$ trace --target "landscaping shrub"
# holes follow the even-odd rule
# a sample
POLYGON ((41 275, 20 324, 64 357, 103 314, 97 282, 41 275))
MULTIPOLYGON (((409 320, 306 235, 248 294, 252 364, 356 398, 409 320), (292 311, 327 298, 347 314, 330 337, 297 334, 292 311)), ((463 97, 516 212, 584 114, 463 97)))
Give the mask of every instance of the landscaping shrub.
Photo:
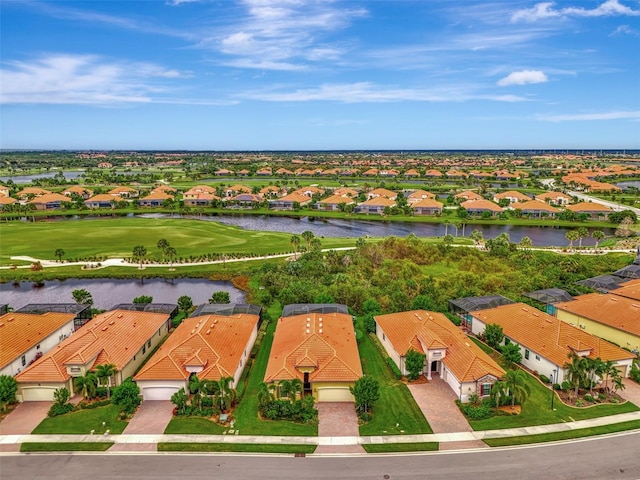
POLYGON ((595 400, 593 396, 589 394, 585 394, 584 397, 584 399, 588 402, 594 402, 595 400))
POLYGON ((566 391, 570 389, 571 388, 571 384, 567 381, 563 381, 561 385, 561 389, 562 391, 566 391))
POLYGON ((401 372, 391 357, 387 357, 386 360, 387 363, 391 369, 395 377, 399 380, 403 377, 401 372))
POLYGON ((543 374, 540 374, 539 377, 542 382, 546 384, 550 383, 550 378, 543 374))
POLYGON ((303 423, 316 423, 318 413, 314 406, 315 401, 311 395, 299 400, 292 402, 288 400, 280 399, 274 400, 261 407, 260 412, 263 417, 272 420, 290 420, 303 423))
POLYGON ((554 390, 559 390, 557 391, 563 390, 562 386, 560 384, 556 383, 553 386, 554 390))
POLYGON ((485 399, 480 404, 463 403, 458 400, 456 402, 463 413, 468 419, 473 420, 478 420, 488 418, 492 416, 493 414, 490 400, 485 399))
POLYGON ((78 404, 79 409, 94 409, 98 407, 109 405, 112 402, 108 399, 97 401, 90 403, 86 403, 88 402, 83 401, 78 404))
POLYGON ((70 412, 74 410, 74 405, 70 403, 63 403, 65 404, 57 403, 53 403, 47 413, 48 417, 53 417, 65 414, 70 412))

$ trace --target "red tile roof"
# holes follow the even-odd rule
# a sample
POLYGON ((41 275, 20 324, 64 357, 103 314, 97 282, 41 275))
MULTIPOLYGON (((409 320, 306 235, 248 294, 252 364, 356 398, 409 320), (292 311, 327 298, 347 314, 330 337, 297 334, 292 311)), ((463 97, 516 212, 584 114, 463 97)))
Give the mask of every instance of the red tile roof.
POLYGON ((410 348, 423 353, 425 349, 447 348, 446 353, 442 361, 446 366, 456 377, 461 382, 473 381, 489 374, 500 379, 505 371, 490 357, 485 353, 445 316, 440 313, 421 310, 416 310, 376 316, 375 320, 398 353, 403 357, 410 348))
POLYGON ((640 300, 614 295, 611 292, 607 294, 595 293, 583 295, 576 297, 571 301, 558 303, 553 305, 559 310, 563 310, 594 321, 635 335, 640 336, 640 300))
POLYGON ((38 344, 43 340, 66 324, 72 322, 75 317, 74 313, 63 313, 49 312, 42 314, 31 314, 11 312, 0 316, 0 368, 2 368, 38 344))
POLYGON ((190 374, 184 366, 202 366, 205 368, 197 374, 199 379, 219 380, 223 377, 233 377, 252 334, 257 327, 259 315, 237 314, 232 316, 214 315, 199 316, 185 319, 135 377, 134 380, 187 380, 190 374))
POLYGON ((304 375, 298 369, 299 367, 318 366, 309 376, 310 381, 335 382, 352 382, 363 376, 351 315, 330 312, 329 314, 306 314, 280 318, 277 324, 273 343, 265 375, 265 382, 296 378, 303 379, 304 375))
POLYGON ((71 363, 89 364, 89 369, 98 364, 107 363, 115 364, 119 371, 126 366, 142 347, 169 319, 169 315, 165 314, 119 310, 114 310, 97 315, 68 338, 47 353, 17 376, 18 382, 65 381, 70 377, 65 366, 71 363))

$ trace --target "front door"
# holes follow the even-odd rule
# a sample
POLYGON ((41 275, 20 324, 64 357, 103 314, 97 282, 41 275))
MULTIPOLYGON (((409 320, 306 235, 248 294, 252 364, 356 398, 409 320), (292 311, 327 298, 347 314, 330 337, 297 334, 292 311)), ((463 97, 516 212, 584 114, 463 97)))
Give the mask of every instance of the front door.
POLYGON ((309 379, 309 372, 304 372, 303 389, 305 394, 310 394, 311 392, 311 385, 309 379))

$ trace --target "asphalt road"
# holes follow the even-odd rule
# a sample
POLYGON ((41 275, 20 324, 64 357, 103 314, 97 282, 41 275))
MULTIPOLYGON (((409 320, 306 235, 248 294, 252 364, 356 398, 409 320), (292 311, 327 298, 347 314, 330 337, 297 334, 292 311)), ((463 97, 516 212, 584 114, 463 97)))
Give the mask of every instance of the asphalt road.
POLYGON ((48 454, 4 455, 0 457, 0 479, 5 480, 52 480, 179 479, 285 479, 437 479, 455 480, 540 479, 558 480, 563 479, 640 479, 640 431, 567 443, 546 444, 539 446, 466 452, 355 457, 317 457, 295 458, 291 456, 255 456, 212 454, 125 454, 121 455, 97 454, 78 454, 68 455, 48 454))

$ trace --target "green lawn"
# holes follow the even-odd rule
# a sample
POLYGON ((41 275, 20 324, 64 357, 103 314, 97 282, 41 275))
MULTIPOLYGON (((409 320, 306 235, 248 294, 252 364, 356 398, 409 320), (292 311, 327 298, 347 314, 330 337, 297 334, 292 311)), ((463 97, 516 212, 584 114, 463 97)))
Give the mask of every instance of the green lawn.
POLYGON ((119 434, 123 432, 128 422, 118 419, 119 409, 113 405, 108 405, 91 409, 80 410, 44 420, 33 430, 32 434, 88 434, 93 430, 98 434, 102 434, 108 429, 113 434, 119 434))
POLYGON ((221 443, 177 443, 167 442, 157 444, 158 451, 200 452, 243 452, 266 453, 283 453, 298 454, 296 453, 310 454, 314 452, 317 446, 313 445, 270 444, 243 444, 221 443))
MULTIPOLYGON (((291 435, 298 436, 318 436, 318 425, 301 424, 287 421, 273 421, 261 420, 258 416, 258 402, 255 393, 263 381, 277 321, 273 320, 268 326, 260 348, 249 374, 246 391, 233 413, 236 420, 235 428, 239 430, 241 435, 272 435, 287 436, 291 435)), ((273 319, 278 317, 282 310, 269 312, 273 319)))
MULTIPOLYGON (((491 430, 569 422, 635 411, 640 409, 630 402, 620 404, 605 404, 584 408, 576 408, 565 405, 556 397, 554 404, 555 411, 551 411, 551 390, 542 385, 537 379, 527 373, 526 382, 530 389, 530 396, 522 406, 522 410, 519 415, 497 416, 482 420, 473 420, 469 422, 474 430, 491 430)), ((473 339, 482 349, 487 350, 487 346, 473 339)), ((496 353, 489 349, 492 355, 499 360, 496 353)))
POLYGON ((630 430, 640 429, 640 419, 626 422, 589 428, 543 434, 493 439, 485 439, 484 442, 491 447, 508 446, 537 443, 556 441, 600 435, 630 430))
POLYGON ((164 432, 166 434, 194 434, 219 435, 226 431, 228 427, 224 427, 204 418, 198 417, 190 417, 174 416, 169 423, 164 432))
POLYGON ((401 434, 428 434, 433 433, 427 421, 412 396, 406 385, 396 379, 393 375, 381 354, 371 338, 366 334, 359 346, 360 355, 364 374, 374 376, 380 383, 380 399, 374 404, 372 420, 360 426, 360 435, 365 436, 401 434))
POLYGON ((111 447, 114 443, 112 442, 70 442, 44 443, 33 443, 29 442, 27 443, 22 443, 20 447, 20 452, 49 452, 72 451, 105 451, 111 447))
POLYGON ((439 442, 423 442, 421 443, 399 443, 377 444, 366 444, 362 445, 364 449, 367 453, 385 453, 402 452, 425 451, 437 451, 439 448, 439 442))
MULTIPOLYGON (((174 218, 162 219, 140 218, 117 218, 109 217, 104 219, 73 221, 39 222, 8 222, 1 225, 3 247, 0 261, 4 264, 10 264, 9 256, 27 255, 37 258, 55 260, 54 250, 61 247, 65 252, 64 258, 77 258, 97 256, 116 257, 130 257, 134 246, 140 244, 147 248, 148 258, 160 260, 162 256, 156 245, 159 239, 164 238, 177 250, 177 256, 182 257, 207 253, 226 253, 253 254, 286 253, 292 251, 291 234, 286 233, 243 230, 237 227, 213 222, 174 218)), ((336 238, 322 238, 322 248, 353 246, 356 239, 336 238)))

